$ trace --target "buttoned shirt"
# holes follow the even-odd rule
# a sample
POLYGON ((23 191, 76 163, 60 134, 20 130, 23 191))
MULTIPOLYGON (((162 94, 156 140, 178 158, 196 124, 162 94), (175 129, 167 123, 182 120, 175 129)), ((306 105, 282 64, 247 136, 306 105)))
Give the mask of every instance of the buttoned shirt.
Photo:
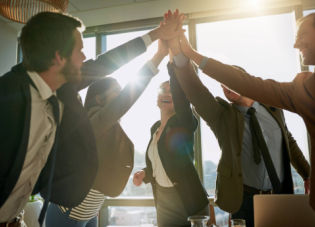
MULTIPOLYGON (((249 107, 234 105, 244 116, 245 123, 241 156, 243 183, 248 186, 253 187, 260 190, 268 190, 272 189, 271 182, 265 165, 264 160, 261 155, 261 161, 258 166, 254 161, 254 156, 252 140, 252 136, 250 126, 250 117, 247 113, 249 107)), ((255 108, 256 112, 256 116, 260 125, 261 130, 270 154, 273 163, 278 176, 280 182, 283 182, 284 176, 283 156, 282 143, 283 138, 280 126, 271 114, 266 110, 264 106, 255 101, 251 107, 255 108)))
MULTIPOLYGON (((31 111, 30 128, 27 152, 21 173, 15 186, 10 195, 0 210, 0 223, 9 221, 15 218, 23 209, 27 203, 41 171, 44 167, 54 142, 56 130, 56 123, 54 119, 52 107, 48 100, 49 96, 56 95, 56 92, 53 93, 49 86, 46 83, 36 72, 28 72, 28 74, 38 90, 30 85, 31 101, 31 111)), ((60 121, 62 116, 64 104, 58 99, 60 111, 60 121)))

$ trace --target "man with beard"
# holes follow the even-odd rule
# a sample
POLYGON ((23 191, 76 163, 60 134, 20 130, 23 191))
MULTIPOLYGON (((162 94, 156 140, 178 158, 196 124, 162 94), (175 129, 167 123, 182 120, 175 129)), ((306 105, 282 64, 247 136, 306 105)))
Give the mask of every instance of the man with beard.
POLYGON ((27 202, 30 195, 40 192, 46 200, 39 219, 40 225, 43 221, 49 201, 69 208, 79 205, 88 193, 94 181, 98 168, 97 153, 94 134, 88 117, 82 105, 78 99, 78 91, 88 86, 92 83, 116 70, 145 51, 152 42, 160 38, 168 40, 185 31, 175 31, 178 26, 180 18, 175 16, 169 26, 160 27, 151 31, 146 35, 130 41, 98 57, 95 61, 91 60, 83 63, 86 58, 83 52, 82 32, 84 25, 77 19, 63 14, 44 12, 36 15, 29 20, 22 30, 21 37, 21 44, 23 55, 23 62, 13 67, 11 71, 0 77, 0 169, 0 226, 24 226, 23 217, 23 209, 27 202))

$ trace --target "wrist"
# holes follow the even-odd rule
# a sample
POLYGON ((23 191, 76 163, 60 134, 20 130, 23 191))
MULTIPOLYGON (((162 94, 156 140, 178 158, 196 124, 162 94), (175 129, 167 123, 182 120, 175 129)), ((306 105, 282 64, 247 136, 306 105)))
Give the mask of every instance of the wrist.
POLYGON ((156 53, 151 60, 151 61, 155 66, 157 69, 159 65, 163 59, 164 59, 165 55, 158 53, 156 53))
POLYGON ((150 37, 153 43, 155 41, 159 38, 159 33, 160 27, 157 28, 149 32, 148 34, 150 37))

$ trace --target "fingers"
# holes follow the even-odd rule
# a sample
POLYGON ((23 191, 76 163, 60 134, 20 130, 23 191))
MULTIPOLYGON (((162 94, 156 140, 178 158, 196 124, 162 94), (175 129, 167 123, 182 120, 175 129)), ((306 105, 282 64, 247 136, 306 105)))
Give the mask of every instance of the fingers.
POLYGON ((164 22, 165 24, 168 20, 168 13, 165 13, 164 16, 164 22))

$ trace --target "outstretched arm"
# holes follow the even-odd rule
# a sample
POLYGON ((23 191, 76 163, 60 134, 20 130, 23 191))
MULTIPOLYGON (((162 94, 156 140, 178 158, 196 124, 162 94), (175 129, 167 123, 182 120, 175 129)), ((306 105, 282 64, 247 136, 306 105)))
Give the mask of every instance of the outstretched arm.
POLYGON ((276 81, 272 80, 263 80, 260 78, 252 76, 234 67, 222 63, 213 59, 209 59, 203 56, 193 49, 190 45, 188 41, 184 35, 180 35, 181 45, 182 50, 186 56, 195 62, 203 71, 207 75, 221 83, 225 85, 229 88, 239 93, 243 96, 250 98, 259 102, 274 106, 294 112, 296 111, 292 101, 294 88, 294 83, 280 83, 276 81))
MULTIPOLYGON (((197 112, 211 127, 215 127, 217 120, 221 113, 222 107, 213 96, 209 91, 202 83, 197 74, 191 62, 183 55, 179 39, 177 38, 170 40, 169 39, 168 44, 172 54, 175 54, 170 58, 174 60, 173 64, 168 65, 171 81, 173 77, 173 81, 179 83, 181 89, 185 94, 185 98, 187 97, 188 101, 195 107, 197 112)), ((167 24, 167 15, 164 15, 164 18, 167 24)), ((183 16, 180 26, 185 19, 183 16)))
POLYGON ((125 88, 121 91, 117 97, 116 97, 102 108, 99 112, 92 116, 90 120, 92 124, 96 137, 100 136, 116 123, 132 106, 137 100, 143 92, 151 80, 158 72, 157 68, 165 56, 165 52, 163 52, 160 47, 158 51, 151 60, 146 63, 139 72, 135 80, 128 83, 125 88))
POLYGON ((177 29, 180 20, 180 16, 174 15, 170 19, 168 24, 157 28, 149 32, 148 34, 130 41, 103 54, 99 55, 96 60, 85 61, 81 69, 81 75, 82 79, 80 83, 77 85, 77 89, 80 90, 85 88, 96 81, 107 75, 112 73, 136 57, 145 52, 150 44, 158 39, 168 40, 173 38, 185 32, 183 29, 179 30, 177 29))

